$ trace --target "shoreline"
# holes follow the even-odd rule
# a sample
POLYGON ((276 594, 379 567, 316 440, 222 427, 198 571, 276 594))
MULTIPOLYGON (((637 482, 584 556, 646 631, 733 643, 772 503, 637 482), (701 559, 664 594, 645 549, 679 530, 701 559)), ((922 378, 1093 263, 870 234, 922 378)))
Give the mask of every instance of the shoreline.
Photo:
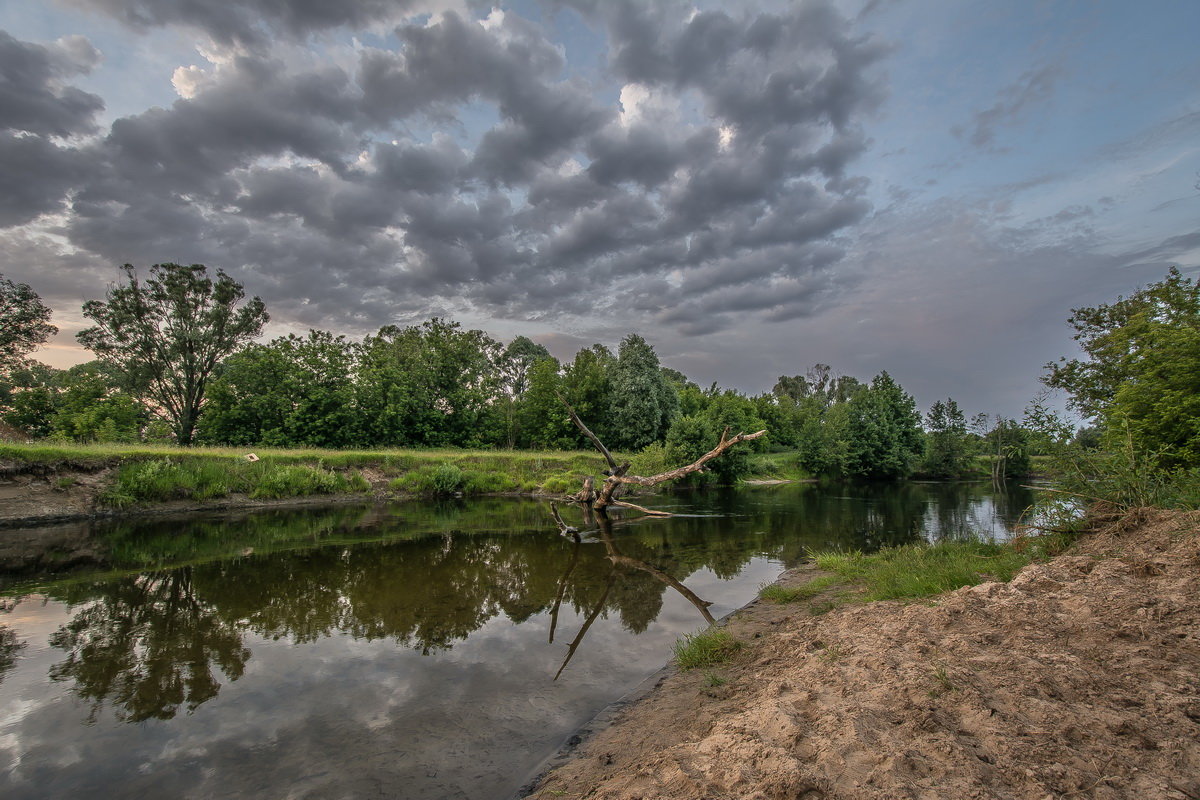
MULTIPOLYGON (((1008 583, 986 583, 916 602, 883 601, 846 605, 816 616, 800 604, 777 606, 758 599, 730 615, 726 626, 744 645, 733 661, 709 671, 665 669, 642 694, 589 724, 590 730, 517 797, 626 799, 799 798, 806 800, 963 797, 1032 800, 1056 797, 1193 799, 1200 796, 1200 551, 1200 514, 1143 510, 1105 523, 1059 557, 1027 566, 1008 583)), ((790 569, 780 581, 801 578, 790 569)))

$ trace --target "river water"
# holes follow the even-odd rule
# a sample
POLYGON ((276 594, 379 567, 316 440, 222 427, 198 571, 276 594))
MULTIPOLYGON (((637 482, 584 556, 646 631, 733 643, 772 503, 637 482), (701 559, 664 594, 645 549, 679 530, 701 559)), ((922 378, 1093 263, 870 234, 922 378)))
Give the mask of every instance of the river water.
MULTIPOLYGON (((669 519, 620 520, 600 531, 566 508, 567 521, 585 531, 580 542, 558 535, 544 502, 504 498, 153 519, 19 532, 20 542, 45 541, 46 552, 0 560, 0 667, 0 796, 11 799, 86 796, 110 798, 509 798, 574 730, 664 665, 677 638, 749 602, 760 588, 812 550, 860 548, 978 534, 1004 539, 1031 498, 1019 488, 998 494, 980 485, 909 484, 889 487, 776 486, 662 495, 642 502, 681 513, 669 519)), ((0 542, 19 536, 0 530, 0 542)))

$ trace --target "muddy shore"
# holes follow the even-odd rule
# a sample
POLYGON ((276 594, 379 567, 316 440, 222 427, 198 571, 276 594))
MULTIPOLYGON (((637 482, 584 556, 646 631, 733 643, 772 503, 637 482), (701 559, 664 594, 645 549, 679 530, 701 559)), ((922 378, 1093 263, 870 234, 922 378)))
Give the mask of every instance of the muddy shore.
MULTIPOLYGON (((688 800, 735 798, 804 800, 910 798, 1077 798, 1186 800, 1200 798, 1200 513, 1142 512, 1103 522, 1064 556, 1027 567, 1008 584, 987 583, 917 603, 882 602, 845 606, 819 615, 809 606, 753 602, 726 623, 745 647, 732 662, 706 671, 666 671, 640 700, 617 708, 525 793, 529 797, 688 800)), ((784 576, 786 583, 804 582, 813 572, 800 570, 784 576)))

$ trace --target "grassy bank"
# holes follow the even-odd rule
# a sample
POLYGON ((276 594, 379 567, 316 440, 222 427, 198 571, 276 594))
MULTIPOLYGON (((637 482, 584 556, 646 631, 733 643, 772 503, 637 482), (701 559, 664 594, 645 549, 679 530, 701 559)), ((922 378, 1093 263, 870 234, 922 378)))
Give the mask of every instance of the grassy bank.
POLYGON ((1073 539, 1068 533, 1050 536, 1020 537, 1010 542, 960 541, 912 544, 888 548, 869 554, 858 551, 816 553, 812 560, 821 573, 798 587, 786 587, 775 584, 763 587, 759 595, 770 602, 787 603, 819 600, 813 610, 824 611, 845 603, 884 600, 910 600, 926 598, 987 581, 1008 581, 1024 566, 1034 561, 1041 561, 1063 552, 1073 539))
POLYGON ((577 490, 586 475, 600 475, 604 465, 600 455, 584 452, 429 450, 348 451, 309 449, 254 449, 258 461, 248 461, 246 448, 182 448, 166 445, 118 445, 4 444, 0 446, 0 461, 6 473, 48 476, 66 490, 71 484, 71 473, 113 470, 95 497, 99 506, 119 509, 174 500, 204 501, 239 495, 260 499, 366 492, 372 490, 402 494, 436 495, 501 493, 564 492, 577 490))

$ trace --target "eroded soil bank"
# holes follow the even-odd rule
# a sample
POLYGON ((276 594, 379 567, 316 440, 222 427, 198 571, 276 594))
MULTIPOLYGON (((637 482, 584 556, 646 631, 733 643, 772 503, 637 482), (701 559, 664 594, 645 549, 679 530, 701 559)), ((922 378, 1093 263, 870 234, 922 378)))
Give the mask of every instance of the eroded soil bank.
MULTIPOLYGON (((1200 513, 1143 512, 1101 523, 1066 555, 1026 568, 1009 584, 989 583, 953 592, 931 602, 852 604, 817 616, 807 607, 754 603, 730 619, 729 630, 746 645, 733 662, 711 670, 670 674, 643 699, 620 712, 613 723, 583 742, 568 761, 545 776, 529 793, 535 798, 798 799, 865 798, 1156 798, 1182 800, 1200 795, 1200 513)), ((793 583, 807 579, 802 571, 784 577, 793 583)))

